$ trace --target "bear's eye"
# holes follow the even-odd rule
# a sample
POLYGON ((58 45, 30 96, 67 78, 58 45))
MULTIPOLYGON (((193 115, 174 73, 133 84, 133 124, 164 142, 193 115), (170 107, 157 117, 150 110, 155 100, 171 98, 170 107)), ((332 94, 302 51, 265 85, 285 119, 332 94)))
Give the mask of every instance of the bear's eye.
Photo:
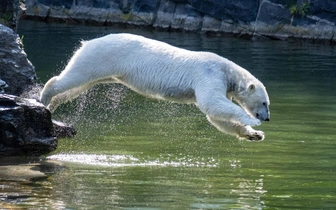
POLYGON ((266 102, 263 102, 263 106, 267 106, 266 102))

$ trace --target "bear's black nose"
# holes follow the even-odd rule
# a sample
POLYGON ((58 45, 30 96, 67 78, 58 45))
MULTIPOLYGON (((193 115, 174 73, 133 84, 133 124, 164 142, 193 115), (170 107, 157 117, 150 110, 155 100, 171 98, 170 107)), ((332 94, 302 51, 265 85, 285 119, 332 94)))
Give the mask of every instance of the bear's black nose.
POLYGON ((265 121, 270 121, 270 119, 268 118, 266 118, 265 121))

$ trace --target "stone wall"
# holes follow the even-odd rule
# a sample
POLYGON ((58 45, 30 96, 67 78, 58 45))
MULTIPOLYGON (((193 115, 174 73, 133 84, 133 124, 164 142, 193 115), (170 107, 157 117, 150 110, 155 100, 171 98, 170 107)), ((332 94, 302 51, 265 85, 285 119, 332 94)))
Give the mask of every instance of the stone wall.
POLYGON ((334 34, 336 30, 336 1, 328 0, 214 0, 61 0, 26 0, 26 16, 44 19, 59 19, 76 22, 85 23, 94 23, 103 25, 124 24, 158 28, 170 30, 177 30, 218 33, 231 33, 241 35, 248 35, 256 37, 266 37, 277 39, 300 38, 314 40, 323 40, 331 42, 335 42, 334 34))

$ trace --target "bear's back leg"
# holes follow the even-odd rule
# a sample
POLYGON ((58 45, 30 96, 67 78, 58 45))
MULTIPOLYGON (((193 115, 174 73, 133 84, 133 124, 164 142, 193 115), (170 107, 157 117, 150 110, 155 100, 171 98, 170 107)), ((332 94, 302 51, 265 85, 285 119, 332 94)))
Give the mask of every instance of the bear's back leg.
POLYGON ((61 104, 71 100, 77 97, 81 93, 99 83, 114 83, 117 81, 112 78, 106 78, 93 81, 90 82, 77 80, 75 81, 71 81, 63 77, 61 80, 59 76, 55 76, 48 81, 44 87, 41 93, 41 97, 40 99, 43 104, 49 108, 52 112, 61 104))
POLYGON ((52 112, 54 112, 57 108, 60 105, 77 97, 83 92, 88 89, 94 86, 97 83, 89 83, 78 87, 67 90, 56 95, 52 98, 47 106, 48 109, 52 112))
POLYGON ((57 86, 57 76, 56 76, 52 78, 45 84, 45 85, 41 93, 40 98, 41 103, 43 103, 46 107, 49 104, 53 96, 57 94, 57 92, 55 86, 57 86))

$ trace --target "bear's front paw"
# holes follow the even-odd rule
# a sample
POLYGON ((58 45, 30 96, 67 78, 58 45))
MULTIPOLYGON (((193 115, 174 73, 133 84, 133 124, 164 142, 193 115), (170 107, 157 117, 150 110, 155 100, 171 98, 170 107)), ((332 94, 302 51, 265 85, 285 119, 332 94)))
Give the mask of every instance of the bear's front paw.
POLYGON ((242 137, 248 140, 253 141, 260 141, 264 140, 264 132, 262 131, 258 131, 253 129, 249 126, 246 126, 243 130, 242 128, 242 132, 240 136, 241 137, 242 137))
POLYGON ((252 141, 260 141, 264 140, 264 132, 260 131, 255 131, 251 133, 250 133, 244 137, 247 138, 245 139, 252 141))

